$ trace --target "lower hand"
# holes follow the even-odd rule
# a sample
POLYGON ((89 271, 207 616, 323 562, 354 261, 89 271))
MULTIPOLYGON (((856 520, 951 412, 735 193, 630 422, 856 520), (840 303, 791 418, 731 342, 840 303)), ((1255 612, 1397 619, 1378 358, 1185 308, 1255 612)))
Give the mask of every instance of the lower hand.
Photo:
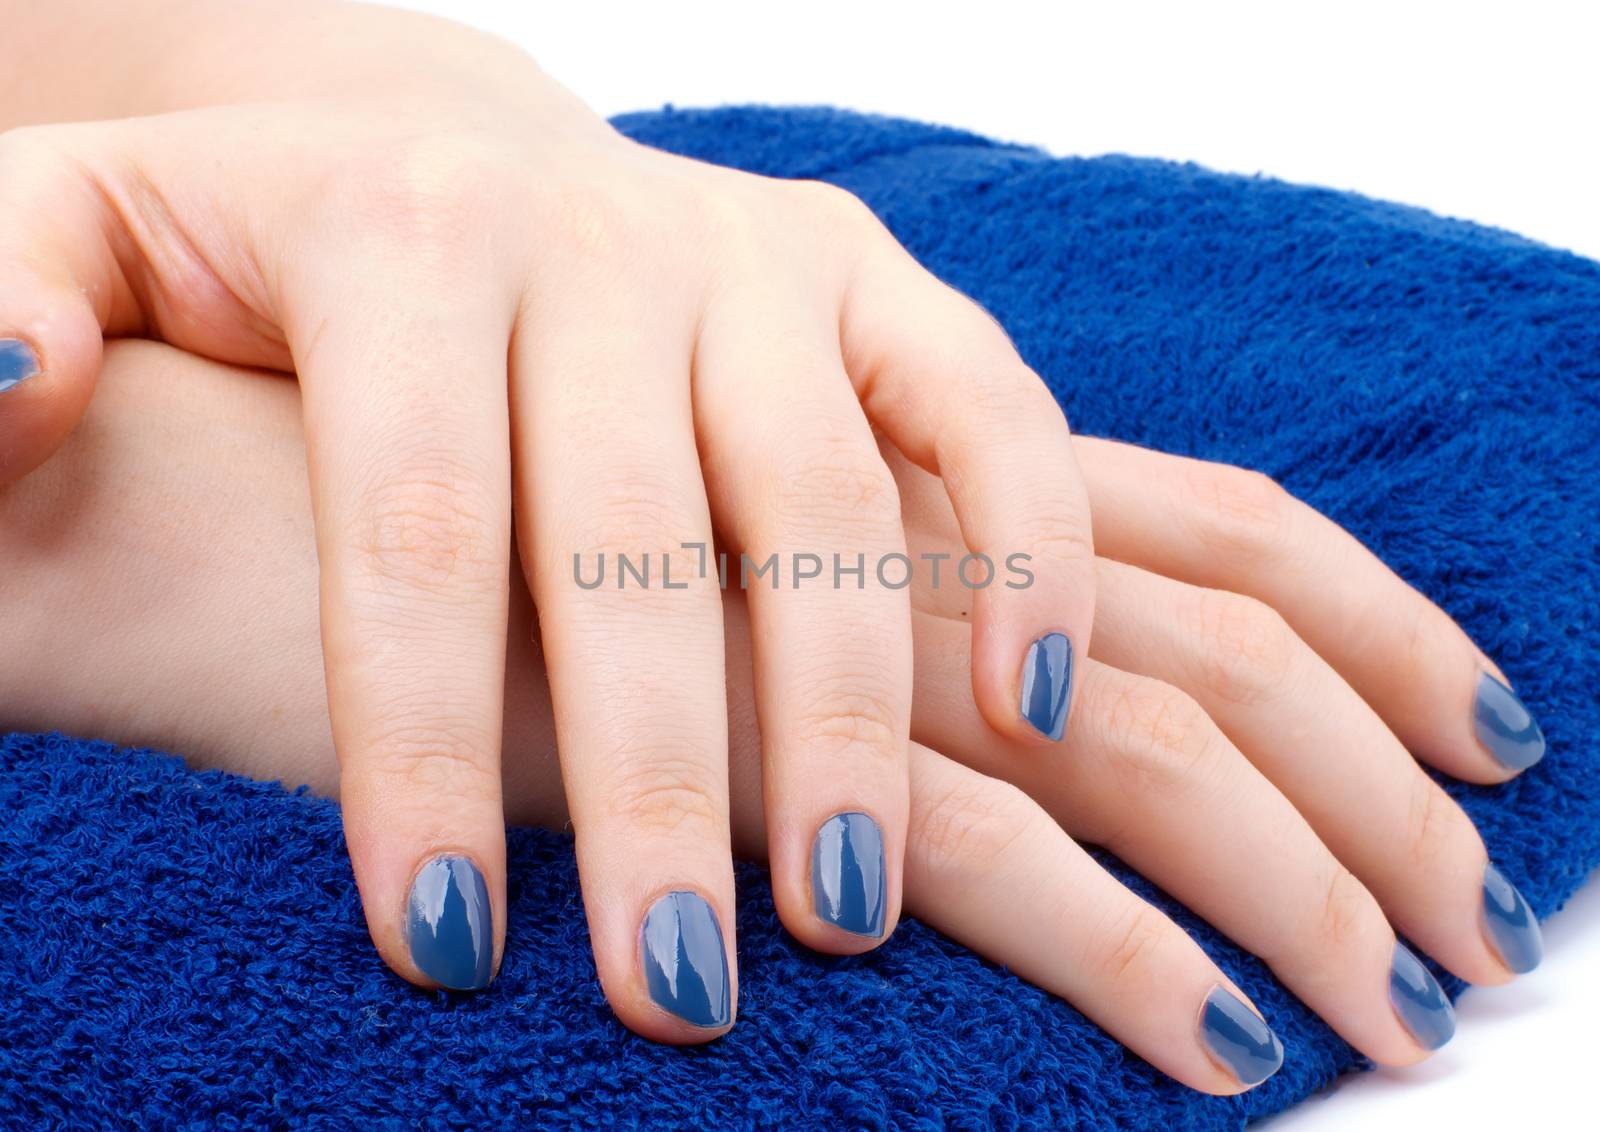
MULTIPOLYGON (((1237 1092, 1271 1069, 1274 1042, 1225 976, 1172 922, 1115 883, 1072 839, 1105 845, 1269 964, 1279 979, 1364 1053, 1386 1065, 1415 1062, 1450 1033, 1450 1012, 1432 979, 1397 949, 1393 925, 1457 974, 1477 983, 1499 983, 1538 960, 1539 935, 1519 897, 1486 874, 1487 854, 1467 819, 1406 752, 1474 782, 1502 781, 1543 750, 1536 728, 1490 680, 1501 677, 1458 628, 1335 527, 1254 474, 1097 441, 1078 440, 1105 550, 1125 560, 1099 562, 1103 601, 1074 734, 1060 748, 998 743, 965 694, 972 637, 964 589, 919 592, 905 906, 919 918, 1068 1000, 1165 1072, 1206 1092, 1237 1092)), ((210 764, 336 793, 339 781, 319 680, 313 539, 298 470, 302 444, 292 385, 231 372, 157 347, 126 345, 114 350, 103 395, 60 461, 0 495, 0 558, 9 577, 0 624, 17 646, 0 659, 6 726, 59 726, 187 751, 210 764), (170 461, 171 435, 189 437, 182 464, 170 461), (111 625, 122 648, 87 647, 111 625), (138 714, 101 704, 140 703, 138 714), (106 486, 140 483, 139 495, 106 486)), ((567 821, 541 658, 516 636, 508 650, 505 798, 514 819, 559 827, 567 821)), ((734 594, 728 602, 734 848, 759 858, 766 844, 746 614, 734 594)), ((915 550, 953 547, 955 534, 939 486, 890 452, 915 550)), ((857 911, 875 907, 869 869, 840 894, 857 911)))

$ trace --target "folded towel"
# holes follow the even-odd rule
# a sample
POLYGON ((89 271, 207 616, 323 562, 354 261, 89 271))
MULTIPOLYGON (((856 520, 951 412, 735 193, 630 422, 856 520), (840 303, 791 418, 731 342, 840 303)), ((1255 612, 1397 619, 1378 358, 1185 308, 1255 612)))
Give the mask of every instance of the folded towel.
MULTIPOLYGON (((234 776, 189 772, 175 758, 53 736, 9 736, 0 749, 0 1127, 484 1127, 530 1126, 1229 1128, 1292 1104, 1361 1060, 1250 957, 1112 863, 1190 929, 1271 1020, 1287 1049, 1282 1071, 1242 1098, 1206 1098, 1164 1078, 1065 1005, 912 921, 878 952, 846 960, 808 954, 782 933, 761 871, 739 870, 740 1021, 708 1048, 676 1049, 639 1040, 614 1021, 595 982, 569 840, 521 830, 510 836, 509 937, 500 978, 485 994, 455 997, 417 992, 386 971, 369 945, 333 804, 234 776)), ((620 118, 621 129, 651 145, 775 176, 828 178, 861 194, 924 264, 992 310, 1064 403, 1077 429, 1262 469, 1348 528, 1452 613, 1504 667, 1546 727, 1549 757, 1504 788, 1450 787, 1477 822, 1501 868, 1543 916, 1557 909, 1600 857, 1600 286, 1600 266, 1514 236, 1344 194, 1130 158, 1063 159, 947 129, 823 110, 668 111, 620 118)))

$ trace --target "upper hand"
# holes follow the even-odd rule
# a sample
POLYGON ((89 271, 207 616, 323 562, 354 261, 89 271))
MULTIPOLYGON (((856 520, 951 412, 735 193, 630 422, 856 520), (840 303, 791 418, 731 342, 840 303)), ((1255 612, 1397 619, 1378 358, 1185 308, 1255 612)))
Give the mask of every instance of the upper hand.
POLYGON ((752 588, 751 612, 768 837, 779 914, 801 941, 837 953, 873 947, 893 929, 901 900, 912 687, 911 602, 873 568, 906 548, 894 480, 874 444, 875 426, 920 467, 942 476, 967 546, 998 563, 1024 553, 1036 582, 1025 590, 994 584, 977 595, 972 672, 974 702, 998 736, 1025 745, 1059 739, 1092 619, 1094 576, 1085 493, 1061 410, 985 313, 923 272, 856 200, 827 185, 771 181, 641 149, 563 97, 499 100, 416 74, 409 89, 14 131, 0 139, 0 336, 24 343, 40 372, 0 395, 0 473, 20 475, 58 444, 88 401, 106 335, 150 335, 210 358, 299 374, 320 568, 321 632, 348 841, 373 937, 389 965, 419 984, 482 987, 499 961, 505 920, 500 731, 513 528, 539 621, 598 971, 611 1002, 629 1026, 660 1040, 701 1041, 731 1025, 736 997, 721 598, 691 544, 712 545, 714 528, 735 555, 865 559, 863 585, 752 588), (730 991, 712 1009, 692 1011, 652 993, 638 942, 651 909, 671 893, 723 937, 730 991), (812 891, 812 852, 841 813, 868 814, 882 847, 886 900, 870 922, 841 919, 812 891), (652 588, 616 589, 619 553, 653 560, 652 588), (439 901, 468 906, 470 930, 440 940, 439 901), (585 590, 574 575, 590 578, 599 554, 611 564, 606 586, 585 590))

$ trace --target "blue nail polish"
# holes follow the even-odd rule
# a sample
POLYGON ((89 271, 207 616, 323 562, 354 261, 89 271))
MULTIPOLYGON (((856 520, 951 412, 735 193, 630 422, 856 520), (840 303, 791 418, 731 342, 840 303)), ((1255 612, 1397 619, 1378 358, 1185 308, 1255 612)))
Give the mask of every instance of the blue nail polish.
POLYGON ((407 937, 413 961, 422 974, 446 988, 460 991, 481 989, 490 983, 493 957, 492 907, 484 877, 468 858, 447 856, 432 860, 422 867, 413 883, 408 904, 407 937))
POLYGON ((0 394, 40 372, 36 354, 28 344, 18 339, 0 338, 0 394))
POLYGON ((1491 863, 1485 870, 1483 884, 1484 923, 1489 941, 1508 969, 1517 974, 1528 973, 1539 965, 1543 956, 1542 934, 1534 913, 1520 893, 1491 863))
POLYGON ((1393 956, 1390 979, 1390 1001, 1398 1017, 1417 1043, 1426 1050, 1435 1050, 1447 1043, 1455 1032, 1454 1010, 1439 984, 1413 952, 1397 941, 1393 956))
POLYGON ((836 815, 823 824, 815 837, 812 858, 812 885, 814 908, 819 919, 854 934, 876 938, 884 935, 886 910, 886 873, 882 836, 878 824, 865 813, 851 812, 836 815))
POLYGON ((1479 682, 1473 710, 1476 736, 1484 748, 1503 766, 1512 770, 1523 770, 1539 762, 1544 756, 1546 745, 1542 731, 1527 708, 1512 690, 1488 673, 1483 673, 1479 682))
POLYGON ((1279 1039, 1267 1024, 1238 997, 1222 986, 1216 986, 1207 997, 1200 1016, 1200 1032, 1203 1041, 1220 1062, 1229 1069, 1242 1084, 1253 1087, 1279 1070, 1283 1060, 1283 1048, 1279 1039))
POLYGON ((1062 739, 1070 697, 1073 665, 1072 642, 1062 633, 1051 633, 1030 644, 1023 666, 1020 710, 1022 718, 1041 734, 1053 741, 1062 739))
POLYGON ((716 913, 700 895, 687 891, 675 891, 660 897, 646 914, 642 929, 642 951, 647 988, 651 997, 658 1005, 693 1025, 714 1028, 728 1024, 731 1010, 729 975, 723 939, 716 913))

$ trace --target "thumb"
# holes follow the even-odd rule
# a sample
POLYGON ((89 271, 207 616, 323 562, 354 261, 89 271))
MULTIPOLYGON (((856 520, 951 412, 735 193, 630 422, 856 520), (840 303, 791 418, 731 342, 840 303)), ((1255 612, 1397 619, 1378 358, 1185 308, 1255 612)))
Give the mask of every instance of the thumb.
POLYGON ((101 364, 104 334, 117 320, 137 322, 136 308, 111 249, 109 208, 80 164, 72 160, 59 140, 77 127, 19 129, 0 135, 0 483, 16 480, 43 462, 61 445, 86 410, 101 364))
POLYGON ((87 408, 100 368, 105 337, 154 336, 187 350, 236 364, 286 368, 289 360, 281 341, 209 267, 207 256, 237 259, 229 247, 197 249, 159 188, 139 168, 133 154, 153 155, 162 139, 142 120, 23 128, 0 134, 0 484, 21 477, 48 458, 65 440, 87 408))

